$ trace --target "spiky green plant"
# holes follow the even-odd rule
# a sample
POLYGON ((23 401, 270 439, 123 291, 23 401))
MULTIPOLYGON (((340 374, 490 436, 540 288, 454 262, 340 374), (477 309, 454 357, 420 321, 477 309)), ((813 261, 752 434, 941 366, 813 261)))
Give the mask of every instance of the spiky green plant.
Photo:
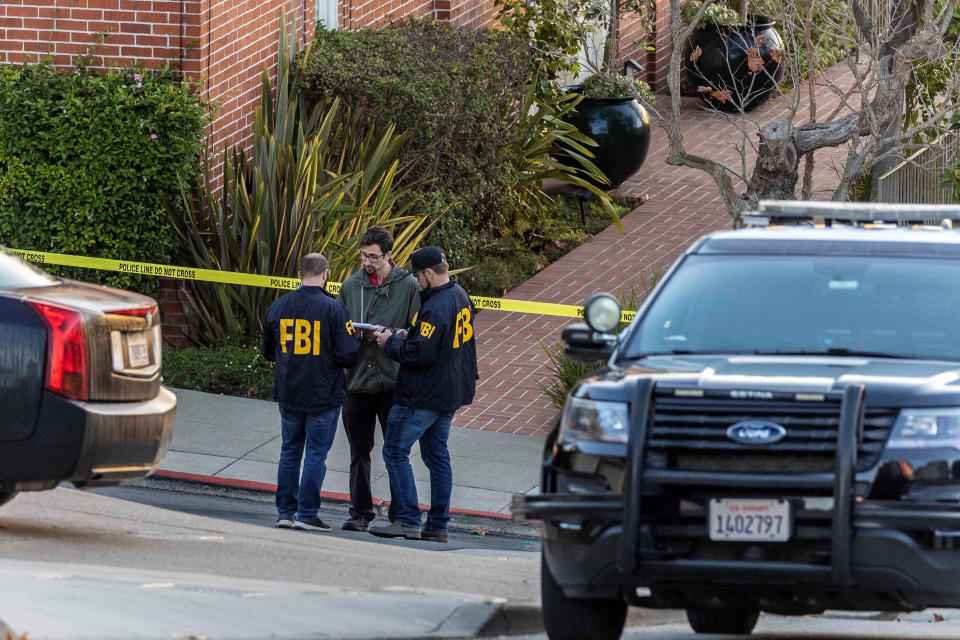
MULTIPOLYGON (((541 346, 547 355, 551 372, 546 383, 538 382, 539 387, 555 406, 562 409, 572 388, 579 380, 601 368, 603 364, 577 362, 569 358, 564 351, 563 343, 558 342, 549 346, 540 341, 541 346)), ((659 281, 660 274, 652 271, 649 276, 642 274, 639 291, 635 285, 628 291, 624 290, 617 296, 623 309, 637 309, 659 281)), ((622 331, 630 323, 621 323, 618 329, 622 331)))
POLYGON ((609 182, 602 172, 592 161, 591 147, 596 147, 597 143, 564 120, 582 98, 574 93, 559 96, 554 102, 540 99, 536 84, 530 83, 526 88, 517 126, 517 135, 510 149, 517 157, 517 166, 521 168, 514 188, 518 201, 513 221, 499 221, 502 228, 506 222, 510 228, 501 231, 513 233, 524 232, 523 223, 528 224, 542 215, 545 203, 551 199, 541 190, 545 179, 557 180, 586 190, 593 194, 622 232, 623 228, 609 195, 590 182, 605 183, 609 182))
MULTIPOLYGON (((241 148, 223 151, 223 196, 218 198, 208 181, 197 197, 184 190, 185 216, 171 218, 180 240, 182 262, 203 268, 295 278, 301 256, 311 252, 325 253, 331 262, 331 280, 341 280, 355 267, 360 235, 370 226, 390 227, 396 236, 395 260, 403 264, 430 227, 425 216, 408 213, 416 201, 409 188, 397 188, 394 181, 401 169, 398 156, 406 138, 390 125, 380 132, 370 128, 360 137, 360 119, 336 99, 309 109, 300 95, 298 77, 293 74, 284 17, 280 20, 278 81, 275 94, 268 73, 264 70, 260 105, 256 110, 253 147, 249 155, 241 148)), ((208 344, 221 342, 229 337, 258 336, 261 319, 277 290, 247 286, 190 282, 189 304, 200 320, 200 341, 208 344)))

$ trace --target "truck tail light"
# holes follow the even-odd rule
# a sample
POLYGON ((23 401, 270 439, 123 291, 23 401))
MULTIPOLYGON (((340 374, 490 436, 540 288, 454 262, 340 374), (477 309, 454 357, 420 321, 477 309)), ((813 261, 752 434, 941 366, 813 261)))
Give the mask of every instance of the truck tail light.
POLYGON ((27 300, 25 302, 43 321, 47 329, 47 362, 44 385, 47 390, 58 395, 77 400, 86 400, 88 396, 88 350, 82 314, 78 311, 47 303, 27 300))

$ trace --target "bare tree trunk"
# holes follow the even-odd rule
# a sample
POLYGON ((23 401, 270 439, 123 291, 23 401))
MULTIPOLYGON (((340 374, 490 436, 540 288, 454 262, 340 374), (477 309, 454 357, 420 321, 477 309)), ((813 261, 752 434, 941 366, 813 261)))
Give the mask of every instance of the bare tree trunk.
POLYGON ((889 105, 885 120, 879 123, 880 135, 884 141, 878 151, 879 158, 873 167, 871 183, 871 199, 876 198, 879 193, 879 177, 896 166, 898 158, 889 151, 899 142, 899 135, 902 129, 904 103, 906 98, 906 90, 908 69, 897 69, 895 58, 898 48, 907 43, 919 27, 920 11, 926 0, 907 6, 906 0, 893 0, 891 8, 891 22, 894 26, 892 38, 880 47, 879 61, 891 85, 896 87, 897 95, 889 95, 889 105))

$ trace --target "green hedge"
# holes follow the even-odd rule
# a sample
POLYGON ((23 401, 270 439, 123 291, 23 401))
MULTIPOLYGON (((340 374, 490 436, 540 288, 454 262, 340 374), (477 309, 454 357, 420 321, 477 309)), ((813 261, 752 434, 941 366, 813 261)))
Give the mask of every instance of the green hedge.
POLYGON ((213 347, 195 347, 163 351, 163 368, 164 384, 177 388, 242 397, 272 400, 274 374, 273 365, 262 357, 258 345, 233 342, 213 347))
MULTIPOLYGON (((23 249, 162 263, 169 262, 175 239, 165 211, 166 202, 176 203, 181 178, 191 183, 198 179, 206 124, 205 107, 188 85, 179 83, 173 72, 128 69, 100 74, 80 69, 68 73, 43 65, 0 66, 0 244, 23 249)), ((157 282, 152 278, 53 266, 50 270, 60 275, 134 289, 155 295, 157 282)))

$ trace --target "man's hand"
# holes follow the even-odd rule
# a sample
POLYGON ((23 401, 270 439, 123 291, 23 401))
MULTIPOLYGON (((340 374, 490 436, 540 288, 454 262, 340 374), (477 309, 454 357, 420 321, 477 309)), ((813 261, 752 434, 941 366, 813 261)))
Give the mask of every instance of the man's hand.
POLYGON ((394 334, 388 329, 383 329, 373 334, 378 344, 381 348, 385 346, 386 341, 394 334))
POLYGON ((378 324, 376 329, 361 329, 362 334, 367 337, 373 339, 377 331, 383 330, 384 327, 378 324))
POLYGON ((408 333, 406 329, 400 329, 396 332, 395 336, 396 335, 401 339, 406 339, 408 334, 408 333))

